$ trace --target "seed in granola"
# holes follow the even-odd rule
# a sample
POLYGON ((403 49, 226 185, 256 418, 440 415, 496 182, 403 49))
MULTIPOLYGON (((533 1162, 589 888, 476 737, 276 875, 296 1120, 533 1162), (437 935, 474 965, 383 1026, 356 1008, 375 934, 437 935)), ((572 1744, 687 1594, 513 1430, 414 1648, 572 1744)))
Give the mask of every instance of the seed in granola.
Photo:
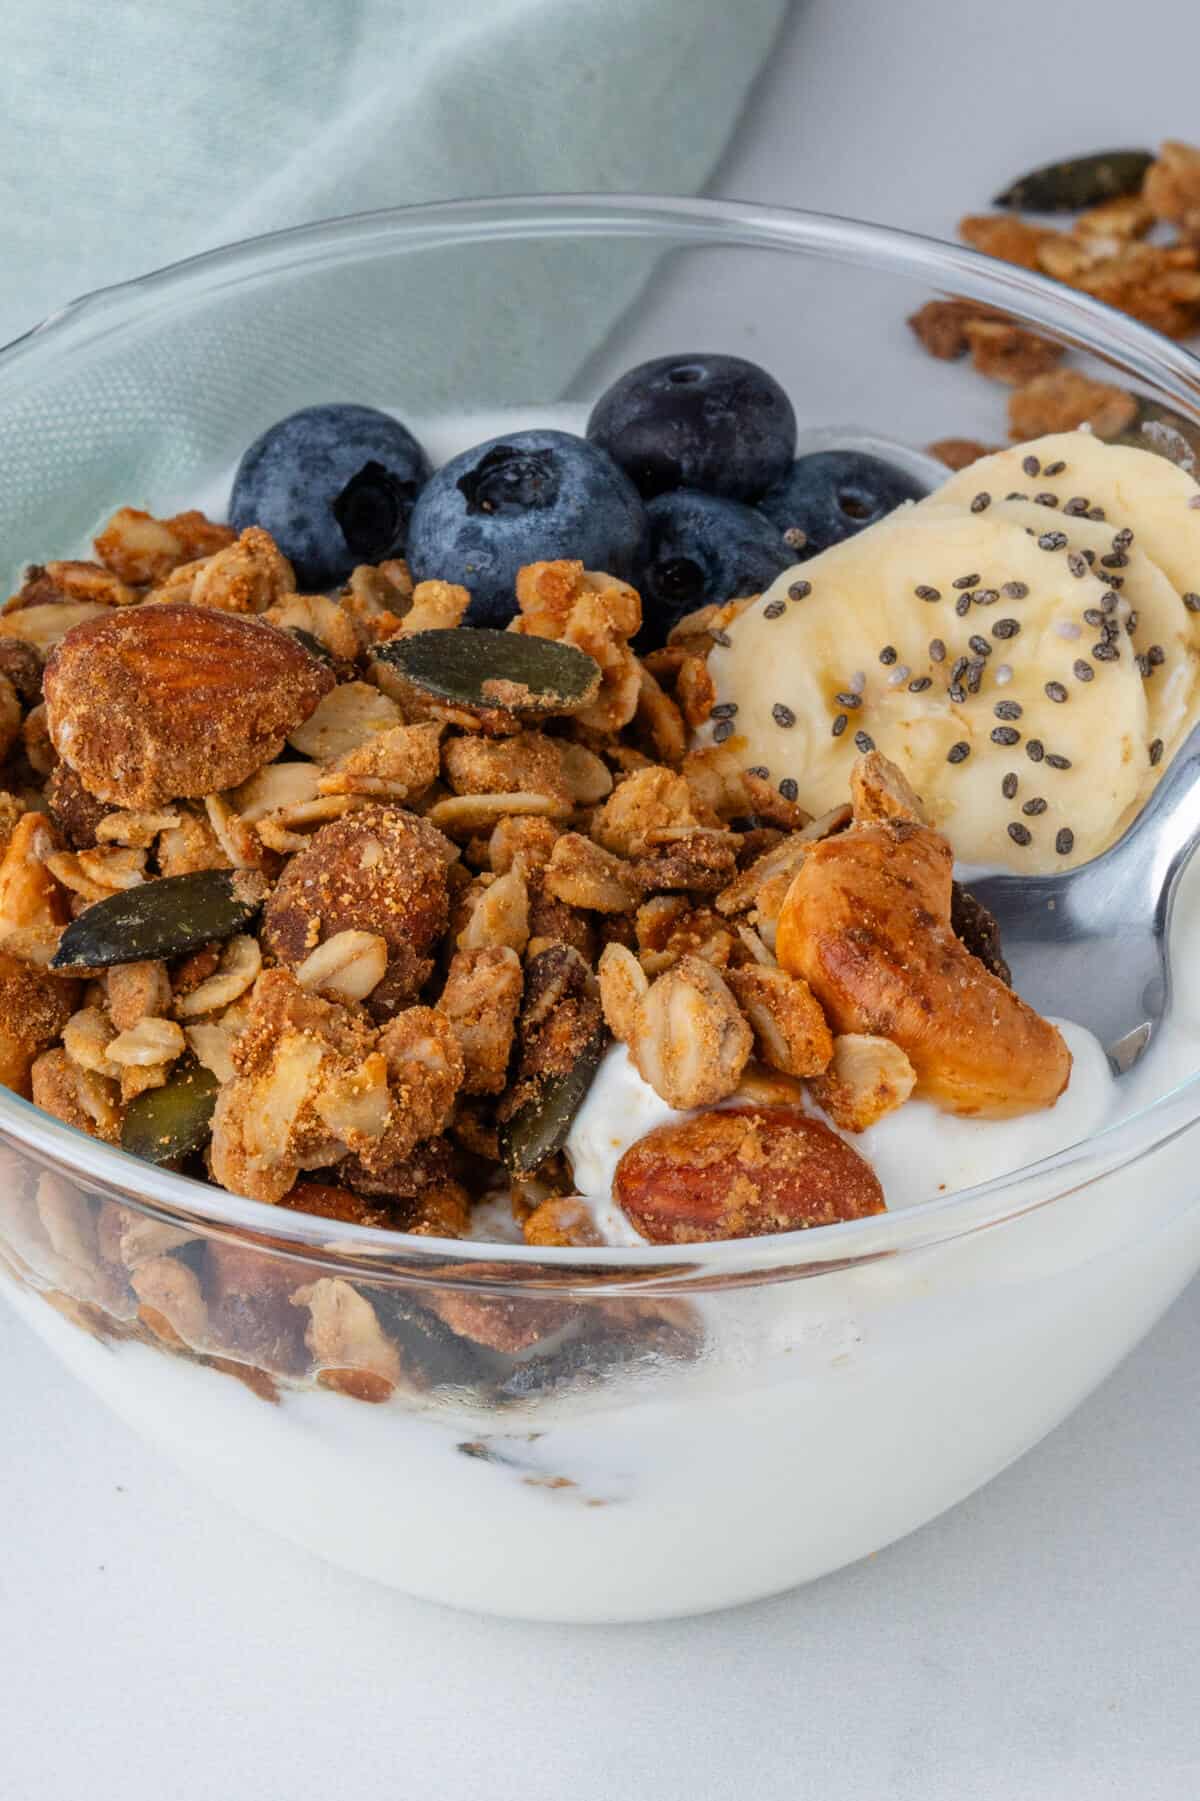
POLYGON ((794 601, 799 601, 809 596, 812 591, 812 583, 805 579, 800 579, 789 585, 788 596, 794 601))
POLYGON ((1069 855, 1074 845, 1074 833, 1070 828, 1064 827, 1057 833, 1055 841, 1055 848, 1058 855, 1063 856, 1069 855))
POLYGON ((1085 516, 1088 510, 1089 502, 1086 497, 1076 496, 1069 498, 1064 504, 1062 510, 1065 516, 1085 516))
POLYGON ((63 930, 51 967, 59 970, 77 967, 97 969, 128 962, 172 958, 245 931, 260 911, 268 884, 256 872, 210 869, 146 882, 91 904, 63 930))
POLYGON ((994 684, 1001 686, 1006 685, 1013 679, 1014 672, 1011 665, 1005 663, 994 666, 992 671, 994 684))
POLYGON ((1119 660, 1120 653, 1116 645, 1106 640, 1092 646, 1090 654, 1095 660, 1103 662, 1113 662, 1119 660))
POLYGON ((968 670, 967 679, 968 693, 977 694, 981 686, 984 670, 984 664, 981 659, 972 661, 968 670))
POLYGON ((1052 680, 1045 684, 1044 691, 1048 699, 1056 703, 1065 703, 1068 698, 1068 691, 1062 683, 1052 680))
POLYGON ((1035 738, 1027 741, 1026 746, 1026 753, 1030 760, 1039 764, 1045 757, 1045 750, 1043 741, 1035 738))
POLYGON ((1029 593, 1029 587, 1019 579, 1004 583, 1002 590, 1003 594, 1009 599, 1022 599, 1027 597, 1029 593))
POLYGON ((985 658, 991 655, 992 647, 988 640, 977 634, 971 636, 968 641, 969 647, 978 656, 985 658))
POLYGON ((1046 551, 1057 551, 1066 547, 1068 540, 1065 533, 1056 530, 1040 534, 1037 538, 1038 547, 1046 551))
POLYGON ((1032 841, 1032 836, 1028 829, 1020 823, 1013 821, 1007 827, 1009 837, 1017 844, 1022 847, 1028 846, 1032 841))
POLYGON ((1094 679, 1095 671, 1091 664, 1082 658, 1078 658, 1073 665, 1073 673, 1080 682, 1089 682, 1094 679))
POLYGON ((1104 615, 1099 608, 1087 608, 1082 616, 1085 623, 1095 628, 1102 628, 1105 622, 1104 615))
POLYGON ((966 699, 966 689, 958 683, 951 683, 947 689, 948 697, 954 705, 962 705, 966 699))
POLYGON ((1058 753, 1047 753, 1045 760, 1048 767, 1058 770, 1069 770, 1072 766, 1070 759, 1058 753))
POLYGON ((1035 503, 1045 507, 1053 508, 1057 508, 1058 504, 1058 496, 1051 492, 1039 492, 1034 497, 1035 503))
POLYGON ((709 627, 709 635, 716 646, 723 648, 729 648, 732 643, 730 636, 723 628, 709 627))
POLYGON ((782 533, 784 543, 793 550, 802 550, 807 544, 808 538, 805 530, 797 526, 791 526, 782 533))
POLYGON ((796 723, 796 714, 792 709, 783 703, 775 703, 772 708, 772 716, 776 725, 784 729, 791 729, 796 723))
POLYGON ((993 710, 994 716, 1002 720, 1012 721, 1022 717, 1023 709, 1020 703, 1012 700, 1003 700, 995 704, 993 710))
POLYGON ((970 754, 970 746, 968 742, 960 740, 953 744, 947 754, 947 763, 958 764, 966 760, 970 754))
POLYGON ((1088 564, 1082 555, 1076 552, 1069 552, 1067 558, 1068 569, 1074 577, 1081 579, 1088 573, 1088 564))
POLYGON ((1046 465, 1042 471, 1044 475, 1051 478, 1059 475, 1065 472, 1067 466, 1064 460, 1057 460, 1046 465))
POLYGON ((924 584, 916 586, 914 591, 917 598, 927 602, 935 602, 941 599, 941 593, 937 588, 924 584))
POLYGON ((1094 550, 1087 546, 1082 552, 1085 561, 1090 568, 1094 567, 1096 560, 1096 554, 1094 550))
POLYGON ((1157 738, 1149 744, 1149 761, 1151 767, 1156 767, 1161 760, 1164 750, 1164 743, 1161 738, 1157 738))
POLYGON ((1126 526, 1119 529, 1114 535, 1112 541, 1112 549, 1118 553, 1126 551, 1131 547, 1134 541, 1134 533, 1132 529, 1126 526))
POLYGON ((1120 604, 1120 596, 1115 589, 1111 589, 1102 596, 1101 603, 1102 610, 1107 614, 1114 612, 1120 604))
POLYGON ((1128 557, 1119 551, 1104 555, 1100 559, 1101 566, 1106 569, 1121 569, 1126 567, 1129 561, 1128 557))
POLYGON ((1037 455, 1029 454, 1022 460, 1022 469, 1027 475, 1034 477, 1041 473, 1041 465, 1037 455))
POLYGON ((1008 772, 1003 778, 1001 786, 1003 797, 1010 800, 1014 798, 1018 790, 1019 778, 1015 772, 1008 772))
POLYGON ((1009 492, 1005 497, 1007 502, 1018 501, 1028 501, 1030 497, 1026 493, 1014 490, 1009 492))
POLYGON ((981 579, 979 572, 972 572, 954 579, 952 584, 953 588, 960 591, 973 588, 981 579))
POLYGON ((1100 506, 1093 506, 1088 509, 1087 514, 1088 519, 1097 522, 1104 522, 1106 519, 1106 513, 1104 508, 1100 506))
POLYGON ((912 679, 908 684, 908 691, 914 693, 920 693, 932 686, 932 678, 925 676, 922 676, 912 679))
POLYGON ((1019 743, 1021 734, 1017 729, 1011 726, 998 726, 992 729, 990 736, 993 743, 1006 747, 1010 747, 1019 743))
POLYGON ((733 720, 724 719, 718 722, 713 731, 713 740, 717 745, 724 743, 734 733, 735 727, 733 720))
POLYGON ((189 1060, 177 1065, 168 1083, 137 1095, 127 1110, 121 1128, 121 1146, 127 1152, 155 1164, 170 1164, 200 1149, 209 1138, 219 1085, 211 1071, 189 1060))
POLYGON ((727 701, 716 704, 712 707, 710 716, 715 720, 730 719, 736 716, 738 709, 738 702, 727 701))
POLYGON ((972 598, 976 606, 985 607, 995 604, 1000 598, 999 590, 990 588, 984 588, 976 591, 972 598))
POLYGON ((878 660, 885 666, 893 665, 897 662, 898 654, 894 646, 886 645, 878 652, 878 660))
POLYGON ((1151 667, 1159 667, 1165 662, 1165 652, 1163 647, 1158 643, 1150 645, 1147 654, 1151 667))
POLYGON ((747 774, 764 781, 768 780, 770 772, 768 766, 752 766, 747 769, 747 774))
POLYGON ((966 655, 959 655, 951 666, 950 675, 950 682, 958 682, 968 668, 970 660, 966 655))
POLYGON ((1125 621, 1125 629, 1127 634, 1131 637, 1135 634, 1139 621, 1139 613, 1135 610, 1131 609, 1125 621))
POLYGON ((1033 797, 1023 803, 1022 812, 1027 816, 1040 816, 1048 810, 1048 802, 1042 797, 1033 797))
POLYGON ((507 711, 515 713, 576 713, 592 703, 599 687, 600 671, 594 659, 570 644, 535 635, 521 635, 480 626, 420 630, 406 637, 387 639, 374 654, 435 700, 470 709, 507 711))
POLYGON ((1188 591, 1182 594, 1182 601, 1187 610, 1194 613, 1200 613, 1200 592, 1188 591))
POLYGON ((1054 629, 1056 633, 1060 638, 1070 641, 1077 640, 1082 634, 1082 628, 1077 622, 1068 620, 1061 620, 1056 622, 1054 629))
POLYGON ((875 749, 874 740, 864 731, 856 731, 854 742, 859 751, 864 755, 869 753, 875 749))
POLYGON ((981 491, 974 496, 970 504, 970 511, 977 514, 986 510, 991 505, 991 495, 985 491, 981 491))
POLYGON ((964 592, 956 598, 954 610, 958 617, 964 617, 969 612, 972 598, 970 592, 964 592))
POLYGON ((832 723, 831 734, 834 738, 840 737, 844 732, 848 724, 848 716, 844 713, 839 713, 834 719, 832 723))
POLYGON ((834 698, 839 706, 851 709, 862 707, 862 696, 852 690, 845 690, 837 693, 834 698))
POLYGON ((1020 633, 1020 624, 1015 618, 1001 618, 991 628, 993 637, 1002 640, 1010 640, 1020 633))
POLYGON ((1152 152, 1138 149, 1097 152, 1041 166, 1009 185, 994 201, 996 206, 1038 212, 1078 212, 1111 199, 1135 195, 1140 192, 1146 175, 1155 159, 1152 152))
POLYGON ((778 785, 779 792, 782 798, 790 802, 795 802, 798 796, 798 783, 792 778, 786 777, 781 779, 778 785))
MULTIPOLYGON (((944 661, 946 654, 946 644, 939 638, 932 638, 928 647, 930 659, 936 663, 940 663, 944 661)), ((1196 597, 1197 601, 1197 610, 1200 610, 1200 597, 1196 597)))
POLYGON ((764 607, 764 617, 773 620, 782 616, 786 610, 786 604, 779 600, 773 600, 764 607))

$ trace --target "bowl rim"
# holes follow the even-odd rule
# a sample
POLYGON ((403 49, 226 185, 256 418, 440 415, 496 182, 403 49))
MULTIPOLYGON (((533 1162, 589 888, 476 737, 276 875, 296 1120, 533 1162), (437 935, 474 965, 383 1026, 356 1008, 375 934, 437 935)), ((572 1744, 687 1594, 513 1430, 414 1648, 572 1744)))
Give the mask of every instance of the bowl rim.
MULTIPOLYGON (((36 383, 48 355, 57 364, 101 339, 138 327, 147 301, 157 314, 225 287, 252 285, 289 271, 367 259, 383 248, 410 252, 470 243, 607 236, 658 238, 670 249, 772 249, 897 274, 927 285, 933 295, 960 293, 1009 308, 1100 359, 1119 358, 1123 372, 1159 389, 1200 425, 1200 358, 1121 313, 1043 276, 930 236, 835 215, 714 197, 593 193, 441 201, 344 215, 236 241, 79 296, 0 349, 0 403, 36 383)), ((1076 1144, 1008 1174, 892 1212, 806 1231, 699 1244, 553 1248, 435 1238, 347 1224, 270 1206, 146 1163, 66 1125, 9 1090, 0 1090, 0 1140, 19 1153, 33 1152, 71 1180, 85 1175, 96 1191, 163 1220, 322 1263, 331 1269, 474 1286, 602 1288, 730 1284, 818 1275, 941 1244, 998 1225, 1073 1194, 1167 1144, 1200 1121, 1199 1069, 1155 1099, 1076 1144)))

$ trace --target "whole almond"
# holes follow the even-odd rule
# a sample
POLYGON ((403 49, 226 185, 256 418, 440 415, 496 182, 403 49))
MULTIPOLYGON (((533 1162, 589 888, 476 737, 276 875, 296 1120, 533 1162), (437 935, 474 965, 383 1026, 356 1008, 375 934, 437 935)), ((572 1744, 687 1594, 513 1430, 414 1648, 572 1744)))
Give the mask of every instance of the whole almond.
POLYGON ((179 602, 112 610, 69 631, 48 660, 44 682, 49 730, 54 747, 93 796, 124 807, 151 808, 178 797, 201 796, 236 786, 279 753, 286 739, 334 685, 333 674, 288 635, 259 620, 179 602))

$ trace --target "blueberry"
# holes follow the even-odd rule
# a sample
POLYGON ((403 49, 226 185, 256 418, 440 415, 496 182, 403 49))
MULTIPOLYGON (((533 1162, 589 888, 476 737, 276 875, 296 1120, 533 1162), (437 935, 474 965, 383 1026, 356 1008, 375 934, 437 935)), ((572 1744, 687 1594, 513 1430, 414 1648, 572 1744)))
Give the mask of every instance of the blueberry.
POLYGON ((606 453, 576 435, 537 428, 498 437, 459 454, 432 476, 412 512, 407 555, 415 579, 439 578, 467 586, 473 597, 465 620, 472 625, 503 627, 516 611, 514 588, 518 569, 531 562, 570 557, 625 580, 632 579, 641 556, 646 529, 644 508, 634 486, 606 453))
POLYGON ((378 562, 403 552, 414 500, 431 471, 423 448, 403 424, 374 408, 353 404, 325 404, 302 409, 275 423, 247 449, 237 469, 230 504, 230 522, 239 530, 255 524, 268 531, 292 563, 302 588, 324 590, 344 580, 357 564, 378 562))
POLYGON ((641 644, 646 648, 663 643, 678 619, 703 605, 761 591, 795 560, 773 524, 753 509, 725 499, 692 490, 680 489, 656 497, 646 508, 650 531, 648 556, 639 577, 644 619, 641 644))
POLYGON ((759 503, 760 509, 783 533, 804 532, 804 542, 792 544, 792 561, 803 560, 855 534, 890 513, 903 502, 920 500, 929 490, 904 470, 866 453, 851 450, 827 450, 800 457, 759 503))
POLYGON ((612 385, 595 404, 587 428, 588 437, 611 453, 647 498, 682 486, 737 500, 754 501, 784 475, 795 452, 796 422, 791 403, 779 384, 764 370, 743 358, 715 355, 661 357, 633 368, 612 385))

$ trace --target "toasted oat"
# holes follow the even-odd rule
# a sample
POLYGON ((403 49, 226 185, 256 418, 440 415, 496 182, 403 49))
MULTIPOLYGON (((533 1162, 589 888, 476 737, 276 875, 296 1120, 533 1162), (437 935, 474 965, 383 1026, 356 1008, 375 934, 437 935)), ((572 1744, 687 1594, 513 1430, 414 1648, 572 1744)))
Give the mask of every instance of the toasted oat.
POLYGON ((640 1029, 639 1008, 649 989, 649 981, 637 957, 625 947, 611 942, 603 952, 598 967, 599 993, 605 1021, 615 1037, 628 1043, 640 1029))
POLYGON ((158 849, 159 873, 164 876, 194 873, 209 869, 231 867, 231 860, 221 846, 205 814, 190 807, 179 807, 180 825, 163 832, 159 838, 158 849))
POLYGON ((548 895, 571 906, 602 913, 630 913, 637 905, 642 892, 629 865, 622 859, 580 833, 564 833, 557 841, 542 876, 543 889, 548 895))
POLYGON ((542 1247, 599 1246, 603 1241, 587 1203, 578 1197, 553 1196, 540 1203, 524 1221, 523 1232, 526 1243, 542 1247))
POLYGON ((1143 237, 1153 226, 1155 214, 1143 194, 1119 196, 1090 207, 1078 215, 1071 228, 1073 235, 1089 243, 1100 243, 1105 254, 1114 254, 1122 244, 1143 237))
POLYGON ((120 1067, 151 1067, 170 1062, 184 1053, 186 1043, 182 1029, 175 1021, 147 1016, 136 1025, 114 1037, 108 1045, 106 1054, 110 1062, 120 1067))
POLYGON ((928 824, 922 802, 900 769, 877 750, 859 757, 852 768, 850 781, 851 803, 855 823, 866 823, 883 819, 902 819, 918 824, 928 824))
POLYGON ((342 683, 331 690, 302 725, 289 734, 288 742, 303 755, 321 763, 329 763, 367 743, 378 733, 389 730, 403 723, 398 706, 375 687, 361 680, 342 683))
POLYGON ((635 718, 640 731, 657 761, 674 767, 681 763, 687 750, 687 730, 681 708, 643 665, 640 674, 641 685, 635 718))
POLYGON ((958 232, 968 244, 990 256, 1036 271, 1042 266, 1040 259, 1048 242, 1058 239, 1063 235, 1047 228, 1035 227, 1015 215, 969 215, 959 222, 958 232))
POLYGON ((120 1066, 108 1056, 108 1050, 117 1035, 117 1031, 109 1017, 100 1006, 83 1007, 70 1017, 62 1029, 62 1044, 73 1064, 81 1068, 112 1079, 120 1079, 120 1066))
POLYGON ((904 1050, 886 1038, 862 1034, 843 1034, 834 1039, 832 1063, 826 1072, 809 1083, 814 1097, 841 1129, 861 1132, 907 1101, 916 1085, 916 1073, 904 1050))
POLYGON ((57 753, 50 737, 47 710, 43 702, 31 709, 19 726, 19 733, 26 758, 36 775, 45 777, 51 773, 57 761, 57 753))
POLYGON ((523 792, 456 796, 439 801, 425 814, 431 824, 455 839, 468 837, 475 833, 493 828, 507 816, 530 816, 548 819, 565 819, 571 815, 570 802, 535 793, 523 792))
MULTIPOLYGON (((21 702, 16 690, 7 676, 0 673, 0 759, 5 758, 22 733, 23 718, 21 702)), ((37 773, 48 774, 52 768, 55 760, 52 751, 44 767, 33 764, 37 773)), ((39 741, 45 732, 44 726, 38 734, 39 741)), ((44 722, 44 708, 41 715, 44 722)))
POLYGON ((464 1065, 463 1094, 500 1094, 504 1090, 523 989, 523 973, 518 952, 507 946, 489 946, 457 951, 450 964, 446 983, 437 1005, 452 1026, 462 1055, 464 1065))
POLYGON ((817 1076, 828 1067, 833 1054, 833 1037, 822 1010, 807 983, 777 968, 752 965, 730 970, 726 979, 754 1031, 756 1052, 764 1062, 783 1073, 797 1078, 817 1076))
POLYGON ((263 615, 265 620, 283 630, 306 633, 342 664, 347 665, 353 662, 359 650, 359 633, 355 620, 345 607, 325 595, 308 595, 289 594, 268 608, 263 615))
POLYGON ((748 817, 756 810, 751 780, 745 767, 744 747, 738 746, 731 740, 719 745, 711 744, 689 751, 680 770, 690 791, 692 809, 698 819, 710 823, 748 817))
POLYGON ((1014 386, 1019 386, 1054 368, 1065 354, 1065 346, 1033 333, 1004 320, 990 319, 972 319, 965 323, 964 332, 974 368, 981 374, 1014 386))
POLYGON ((61 846, 48 815, 29 811, 18 820, 0 863, 0 944, 11 954, 39 964, 49 964, 69 914, 64 893, 47 866, 48 859, 56 854, 61 846))
POLYGON ((753 1035, 724 980, 713 967, 698 957, 685 957, 653 982, 636 1007, 632 1036, 626 1041, 631 1059, 641 1075, 668 1105, 680 1109, 710 1106, 733 1093, 753 1047, 753 1035))
POLYGON ((341 1279, 327 1277, 297 1289, 291 1298, 294 1306, 308 1309, 309 1321, 304 1337, 315 1363, 318 1383, 357 1399, 378 1403, 387 1400, 401 1381, 402 1369, 398 1350, 384 1332, 370 1302, 349 1283, 341 1279))
POLYGON ((613 790, 613 777, 603 759, 583 744, 567 740, 556 740, 561 763, 562 774, 570 798, 576 805, 592 806, 605 799, 613 790))
POLYGON ((130 1283, 139 1301, 139 1318, 155 1335, 173 1347, 202 1348, 207 1341, 209 1328, 208 1309, 197 1274, 185 1263, 172 1256, 159 1256, 141 1263, 131 1272, 130 1283))
POLYGON ((583 726, 613 732, 630 723, 637 710, 641 689, 641 667, 628 642, 641 626, 641 603, 635 589, 607 574, 584 570, 582 563, 565 560, 527 565, 517 573, 516 592, 520 614, 509 628, 570 643, 594 658, 601 670, 601 691, 596 701, 577 716, 583 726))
POLYGON ((467 587, 441 580, 426 580, 416 584, 412 591, 410 605, 403 617, 400 630, 402 635, 418 631, 451 629, 460 625, 470 604, 470 593, 467 587))
POLYGON ((656 765, 638 771, 624 779, 594 817, 591 835, 600 846, 622 856, 631 857, 643 854, 651 847, 652 834, 657 831, 696 826, 702 823, 693 808, 691 791, 685 778, 669 769, 656 765))
POLYGON ((111 967, 105 972, 104 983, 108 1009, 114 1029, 119 1032, 129 1030, 146 1017, 164 1017, 171 1009, 172 991, 165 964, 160 961, 141 961, 111 967))
POLYGON ((1148 171, 1142 190, 1142 199, 1155 218, 1175 224, 1187 235, 1200 238, 1200 149, 1177 140, 1169 140, 1162 145, 1158 160, 1148 171))
POLYGON ((455 940, 458 950, 476 950, 488 947, 507 947, 519 954, 525 950, 529 937, 529 896, 523 869, 518 861, 504 876, 479 878, 465 896, 466 919, 455 940))
POLYGON ((508 738, 490 739, 469 735, 449 737, 442 747, 442 765, 448 784, 456 795, 536 793, 566 804, 572 799, 564 771, 563 757, 557 741, 540 732, 528 730, 508 738))
POLYGON ((152 601, 179 600, 232 612, 260 614, 286 601, 296 590, 293 569, 267 532, 258 527, 249 527, 232 543, 202 559, 177 566, 149 596, 152 601))
POLYGON ((694 731, 707 721, 717 698, 715 684, 704 659, 693 655, 686 655, 680 664, 675 686, 675 697, 688 727, 694 731))
POLYGON ((726 968, 735 954, 736 942, 728 923, 709 907, 692 905, 685 896, 659 896, 639 909, 636 925, 641 963, 648 975, 660 974, 684 956, 695 955, 719 969, 726 968), (672 915, 668 915, 667 906, 673 901, 680 904, 672 915))
POLYGON ((1087 426, 1104 440, 1119 436, 1137 416, 1137 399, 1126 390, 1094 380, 1070 368, 1037 378, 1012 394, 1007 405, 1011 438, 1021 441, 1087 426))
POLYGON ((113 1081, 75 1064, 64 1049, 50 1049, 33 1060, 30 1075, 33 1102, 66 1123, 86 1133, 116 1143, 119 1138, 121 1117, 118 1092, 113 1081))
POLYGON ((28 644, 45 655, 77 626, 106 616, 110 609, 103 603, 80 602, 28 605, 0 616, 0 638, 16 639, 28 644))
POLYGON ((341 606, 354 624, 361 644, 364 649, 393 635, 400 626, 411 605, 414 586, 407 563, 402 559, 394 559, 378 565, 361 565, 355 568, 341 597, 341 606))
POLYGON ((326 765, 317 785, 320 795, 347 793, 400 801, 416 800, 437 780, 440 765, 439 744, 443 727, 434 721, 388 728, 326 765))
POLYGON ((45 858, 46 868, 64 888, 88 901, 101 900, 116 892, 128 890, 141 884, 146 876, 146 851, 114 846, 100 846, 91 850, 53 853, 45 858))
POLYGON ((381 1169, 408 1157, 416 1145, 440 1133, 448 1121, 465 1076, 464 1061, 453 1024, 442 1012, 420 1005, 398 1013, 378 1034, 379 1051, 385 1060, 392 1105, 386 1129, 376 1140, 352 1147, 366 1170, 381 1169))
POLYGON ((137 590, 123 582, 109 570, 96 562, 68 560, 30 566, 25 573, 21 589, 7 605, 12 610, 64 603, 91 603, 106 606, 129 605, 141 598, 137 590))
MULTIPOLYGON (((216 970, 209 976, 176 1000, 174 1011, 179 1019, 194 1020, 223 1010, 250 990, 262 969, 262 955, 257 938, 248 934, 240 934, 230 939, 222 948, 216 970)), ((299 968, 296 976, 306 988, 315 986, 304 981, 299 968)))
POLYGON ((189 511, 161 520, 131 507, 118 508, 94 542, 100 561, 125 582, 135 586, 161 582, 178 566, 208 556, 232 543, 236 535, 231 528, 210 522, 200 511, 189 511))
POLYGON ((341 1001, 362 1001, 377 987, 387 971, 388 941, 380 935, 358 930, 345 930, 325 940, 296 969, 297 980, 308 991, 341 1001))
POLYGON ((502 817, 491 831, 488 842, 490 866, 495 874, 506 874, 519 856, 527 875, 545 866, 548 862, 559 834, 558 829, 549 819, 519 815, 502 817))

